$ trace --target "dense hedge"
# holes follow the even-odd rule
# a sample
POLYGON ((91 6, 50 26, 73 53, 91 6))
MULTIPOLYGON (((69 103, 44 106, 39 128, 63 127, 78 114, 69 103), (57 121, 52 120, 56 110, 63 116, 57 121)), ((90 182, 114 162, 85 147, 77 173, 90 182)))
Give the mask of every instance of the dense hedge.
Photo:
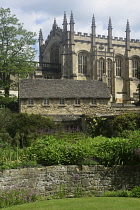
POLYGON ((135 133, 126 139, 122 138, 108 138, 100 136, 93 138, 83 136, 83 139, 78 139, 78 136, 69 138, 66 141, 66 138, 58 138, 55 136, 46 136, 45 138, 39 139, 35 142, 34 142, 30 148, 30 154, 36 156, 38 163, 45 165, 69 164, 89 164, 87 165, 94 164, 102 164, 106 166, 119 165, 139 164, 140 160, 140 132, 133 132, 135 133))
POLYGON ((117 116, 107 118, 103 117, 94 117, 89 119, 91 120, 87 121, 87 133, 93 137, 101 135, 108 137, 114 137, 121 136, 122 132, 124 132, 124 130, 129 130, 134 131, 140 129, 140 114, 136 114, 132 112, 128 114, 125 114, 117 116))
POLYGON ((17 146, 17 145, 21 147, 28 146, 38 137, 46 134, 49 130, 54 129, 55 125, 53 121, 50 118, 44 117, 40 115, 33 115, 35 114, 30 115, 21 113, 20 114, 16 113, 12 113, 9 109, 2 109, 4 110, 0 110, 0 142, 3 146, 4 144, 6 145, 8 144, 17 146))
POLYGON ((13 112, 18 112, 18 98, 16 97, 4 97, 0 96, 0 108, 7 108, 11 110, 13 112))

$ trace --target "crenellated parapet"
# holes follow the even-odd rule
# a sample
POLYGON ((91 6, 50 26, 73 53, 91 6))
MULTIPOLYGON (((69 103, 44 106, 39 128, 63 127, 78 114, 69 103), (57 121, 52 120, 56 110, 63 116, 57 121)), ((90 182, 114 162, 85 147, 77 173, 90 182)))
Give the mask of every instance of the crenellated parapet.
MULTIPOLYGON (((42 30, 40 30, 39 37, 40 42, 40 46, 43 45, 41 46, 45 45, 46 46, 49 42, 52 36, 56 35, 62 37, 63 37, 64 40, 62 40, 62 43, 65 39, 65 43, 67 39, 71 40, 72 44, 73 43, 75 38, 77 42, 77 37, 81 38, 83 40, 84 37, 89 38, 93 36, 94 36, 94 39, 92 38, 91 42, 94 42, 91 44, 95 45, 96 41, 96 39, 107 40, 108 40, 108 47, 111 48, 114 41, 123 42, 127 43, 126 44, 126 48, 128 51, 131 47, 130 43, 140 43, 140 40, 138 39, 130 39, 130 27, 129 22, 127 19, 126 30, 126 36, 125 38, 121 37, 113 37, 112 34, 112 23, 111 18, 109 18, 108 31, 108 35, 97 35, 95 32, 96 25, 95 22, 95 18, 93 14, 91 27, 92 29, 92 33, 75 32, 74 29, 74 21, 73 12, 71 12, 70 17, 70 23, 68 24, 67 19, 66 12, 64 12, 63 27, 63 29, 59 28, 56 22, 56 19, 54 19, 54 22, 52 26, 52 31, 51 29, 50 33, 45 41, 45 43, 43 43, 43 39, 42 30), (70 27, 68 31, 67 24, 70 27), (65 32, 65 36, 64 34, 65 32)), ((84 40, 87 41, 87 39, 84 40)), ((88 43, 90 41, 89 39, 88 43)))
POLYGON ((76 36, 89 37, 90 37, 90 34, 81 32, 75 32, 74 36, 75 35, 76 36))

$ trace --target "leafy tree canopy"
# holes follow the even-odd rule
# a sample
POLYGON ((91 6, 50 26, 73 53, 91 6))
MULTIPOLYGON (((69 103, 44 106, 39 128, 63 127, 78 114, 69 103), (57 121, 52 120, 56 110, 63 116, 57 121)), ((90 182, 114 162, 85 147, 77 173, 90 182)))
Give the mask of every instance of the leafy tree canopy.
POLYGON ((5 96, 9 96, 9 90, 11 85, 14 81, 14 79, 12 78, 19 77, 24 77, 26 76, 34 70, 33 66, 33 62, 36 52, 36 51, 33 46, 36 42, 36 39, 34 38, 36 34, 28 31, 23 28, 23 24, 19 23, 19 21, 16 16, 11 14, 11 12, 9 8, 8 9, 0 8, 0 88, 5 90, 5 96))

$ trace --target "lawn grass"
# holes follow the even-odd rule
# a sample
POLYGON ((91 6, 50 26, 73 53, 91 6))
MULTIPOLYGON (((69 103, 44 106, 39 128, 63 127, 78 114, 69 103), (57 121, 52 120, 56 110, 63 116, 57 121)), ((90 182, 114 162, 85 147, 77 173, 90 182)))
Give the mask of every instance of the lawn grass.
POLYGON ((4 208, 4 210, 31 210, 77 210, 122 210, 139 210, 140 208, 140 199, 138 198, 132 198, 114 197, 86 197, 82 198, 74 198, 60 199, 56 199, 44 201, 38 201, 33 203, 20 205, 16 206, 8 207, 9 208, 4 208))

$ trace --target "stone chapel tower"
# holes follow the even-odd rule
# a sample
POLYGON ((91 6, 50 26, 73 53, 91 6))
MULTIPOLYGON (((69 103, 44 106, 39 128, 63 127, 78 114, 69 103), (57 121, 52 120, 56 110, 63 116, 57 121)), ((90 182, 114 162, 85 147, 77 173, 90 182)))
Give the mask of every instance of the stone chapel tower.
POLYGON ((55 19, 50 33, 44 43, 43 37, 42 30, 40 30, 39 35, 39 62, 43 63, 47 66, 42 71, 42 76, 45 78, 68 79, 79 80, 99 80, 103 82, 107 83, 109 89, 112 96, 112 101, 116 103, 130 103, 136 99, 138 95, 137 88, 139 81, 136 76, 136 72, 138 67, 140 63, 140 41, 138 40, 130 39, 130 27, 129 22, 127 19, 126 30, 126 38, 118 37, 113 37, 113 30, 111 16, 109 19, 107 30, 107 36, 103 35, 96 35, 96 24, 94 15, 93 14, 91 25, 91 34, 79 32, 76 33, 74 29, 75 24, 74 19, 73 12, 71 12, 69 22, 67 21, 67 17, 66 12, 64 12, 63 25, 62 30, 57 24, 56 19, 55 19))

